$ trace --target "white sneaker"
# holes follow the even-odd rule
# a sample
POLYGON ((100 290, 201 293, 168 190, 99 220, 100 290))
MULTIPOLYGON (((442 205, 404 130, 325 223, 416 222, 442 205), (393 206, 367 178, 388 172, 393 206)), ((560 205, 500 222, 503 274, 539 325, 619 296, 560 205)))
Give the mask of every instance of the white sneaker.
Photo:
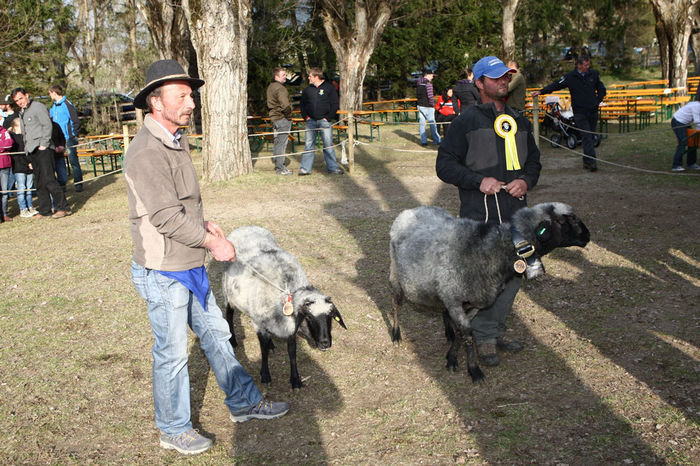
POLYGON ((681 172, 685 171, 685 168, 681 166, 675 166, 670 170, 673 172, 681 172))
POLYGON ((26 207, 25 209, 21 210, 20 217, 24 218, 28 218, 32 217, 32 215, 26 207))
POLYGON ((31 215, 32 216, 37 215, 39 212, 32 207, 29 207, 28 210, 31 215))

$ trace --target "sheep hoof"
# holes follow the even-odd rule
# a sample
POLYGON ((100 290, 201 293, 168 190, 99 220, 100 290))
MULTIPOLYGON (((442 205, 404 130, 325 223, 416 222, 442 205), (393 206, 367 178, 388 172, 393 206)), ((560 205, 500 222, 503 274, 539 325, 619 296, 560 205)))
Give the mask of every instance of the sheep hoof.
POLYGON ((483 373, 479 367, 477 366, 478 367, 470 368, 468 370, 469 374, 471 377, 473 383, 477 383, 482 382, 485 378, 485 377, 483 373))
POLYGON ((457 365, 455 364, 453 365, 449 363, 446 365, 446 369, 450 372, 456 372, 457 370, 457 365))
POLYGON ((396 328, 392 330, 392 336, 391 334, 392 342, 395 343, 400 343, 402 339, 400 329, 396 328))

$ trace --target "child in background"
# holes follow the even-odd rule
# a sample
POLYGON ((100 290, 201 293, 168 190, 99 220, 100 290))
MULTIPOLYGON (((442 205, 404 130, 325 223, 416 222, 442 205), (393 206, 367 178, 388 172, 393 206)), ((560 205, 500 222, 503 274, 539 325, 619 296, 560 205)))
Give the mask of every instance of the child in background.
POLYGON ((13 119, 10 129, 12 138, 14 143, 11 150, 12 154, 12 165, 15 175, 17 187, 17 198, 20 211, 20 217, 27 218, 34 216, 39 212, 32 207, 32 202, 33 172, 30 165, 28 157, 24 154, 24 143, 21 131, 20 118, 13 119))
POLYGON ((9 154, 13 145, 13 140, 9 132, 4 127, 0 127, 0 189, 2 193, 1 208, 2 206, 2 221, 5 222, 12 221, 12 218, 8 216, 7 208, 9 195, 11 170, 12 164, 11 157, 9 154))

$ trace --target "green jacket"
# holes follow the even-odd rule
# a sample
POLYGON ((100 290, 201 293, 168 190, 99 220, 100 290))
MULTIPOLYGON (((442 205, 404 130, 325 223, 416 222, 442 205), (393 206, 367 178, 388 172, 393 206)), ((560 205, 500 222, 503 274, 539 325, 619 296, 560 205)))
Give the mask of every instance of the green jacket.
POLYGON ((267 104, 269 112, 269 116, 272 121, 276 121, 284 118, 289 119, 291 118, 292 108, 289 98, 289 94, 284 85, 274 80, 268 87, 266 92, 267 98, 267 104))

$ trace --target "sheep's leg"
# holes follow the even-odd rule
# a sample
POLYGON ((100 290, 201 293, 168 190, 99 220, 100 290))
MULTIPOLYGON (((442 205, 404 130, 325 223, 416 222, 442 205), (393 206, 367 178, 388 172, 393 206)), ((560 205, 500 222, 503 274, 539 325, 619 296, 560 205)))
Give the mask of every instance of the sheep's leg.
POLYGON ((269 352, 270 348, 271 338, 267 335, 261 333, 257 333, 260 345, 261 351, 261 371, 260 369, 261 381, 263 383, 271 383, 271 378, 269 370, 268 359, 269 352))
POLYGON ((458 365, 457 355, 460 344, 460 339, 456 337, 454 330, 452 326, 451 319, 447 310, 443 310, 443 319, 445 330, 445 335, 447 339, 451 344, 446 356, 447 361, 446 368, 449 371, 456 372, 458 365))
POLYGON ((300 377, 298 373, 296 357, 296 334, 290 336, 287 340, 287 344, 288 354, 290 362, 290 382, 293 389, 300 389, 302 386, 302 382, 300 377))
POLYGON ((401 334, 398 317, 401 307, 403 303, 403 296, 392 296, 393 317, 392 342, 397 343, 401 341, 401 334))
POLYGON ((471 325, 471 321, 478 311, 478 309, 471 309, 466 315, 460 303, 460 305, 447 308, 452 321, 465 340, 467 356, 468 372, 471 377, 473 382, 478 382, 484 379, 484 375, 478 365, 477 360, 475 347, 473 343, 473 339, 471 325))
POLYGON ((229 304, 227 304, 226 311, 226 320, 228 324, 230 330, 231 336, 229 340, 232 347, 235 348, 237 347, 237 343, 234 332, 233 318, 234 310, 229 304))

